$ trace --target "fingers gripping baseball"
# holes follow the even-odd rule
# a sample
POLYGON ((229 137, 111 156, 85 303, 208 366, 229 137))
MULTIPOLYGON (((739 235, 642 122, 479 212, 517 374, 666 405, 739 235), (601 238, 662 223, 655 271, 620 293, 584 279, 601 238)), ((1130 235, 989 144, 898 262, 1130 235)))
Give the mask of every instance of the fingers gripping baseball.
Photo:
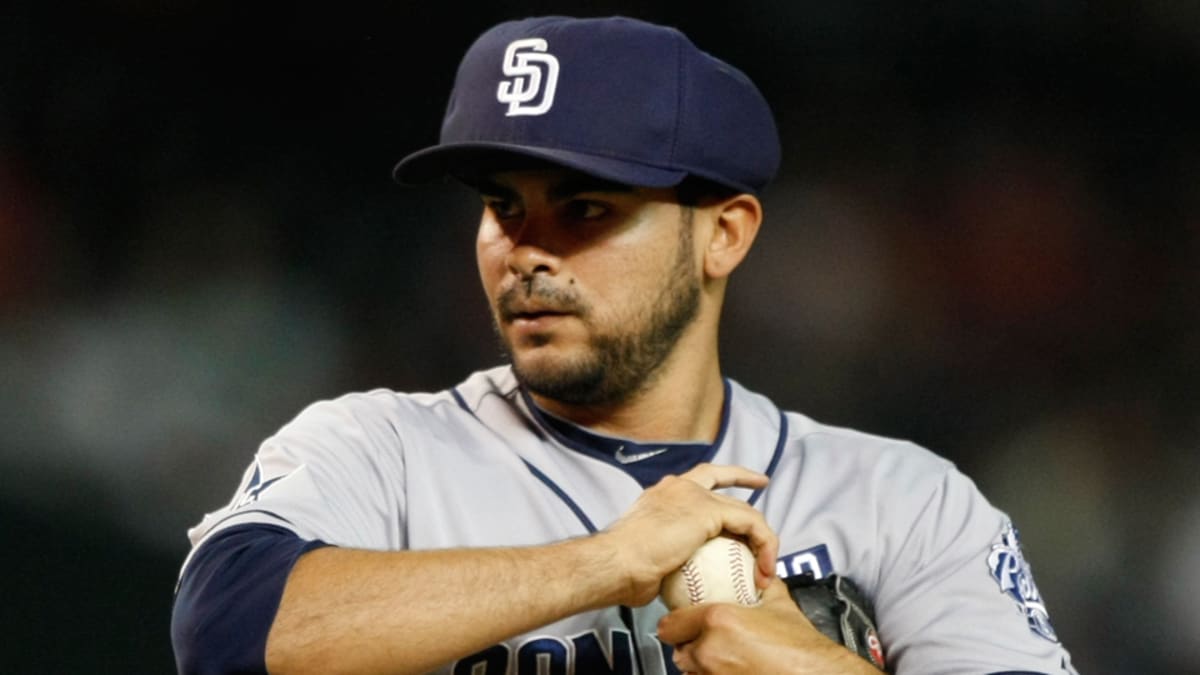
POLYGON ((662 578, 683 564, 700 545, 724 531, 744 537, 756 554, 756 578, 761 588, 772 573, 778 546, 777 540, 760 513, 743 501, 713 492, 717 488, 734 486, 756 488, 767 484, 766 476, 739 467, 704 464, 678 476, 669 476, 645 491, 627 512, 605 532, 613 541, 623 572, 629 580, 628 596, 621 601, 640 606, 657 596, 662 578))
MULTIPOLYGON (((717 499, 726 502, 731 508, 727 513, 728 517, 715 532, 711 530, 706 540, 718 535, 723 531, 739 535, 745 538, 756 555, 756 585, 760 588, 765 588, 769 580, 773 577, 775 562, 778 552, 778 538, 767 524, 762 514, 741 500, 715 493, 710 493, 717 499)), ((727 487, 739 487, 758 488, 765 487, 769 479, 764 475, 739 466, 702 464, 679 476, 710 490, 727 487)))
POLYGON ((776 578, 764 591, 761 606, 746 607, 730 604, 697 605, 672 611, 661 619, 658 626, 658 636, 664 642, 674 645, 673 659, 677 667, 684 673, 720 673, 724 675, 783 672, 819 673, 842 672, 877 672, 864 661, 824 636, 807 619, 791 599, 783 582, 776 578))

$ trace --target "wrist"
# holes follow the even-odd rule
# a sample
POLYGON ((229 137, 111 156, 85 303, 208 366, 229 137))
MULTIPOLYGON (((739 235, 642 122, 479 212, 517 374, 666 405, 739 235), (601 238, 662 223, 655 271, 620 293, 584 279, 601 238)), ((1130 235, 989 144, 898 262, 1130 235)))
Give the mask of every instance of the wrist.
POLYGON ((847 675, 878 675, 881 671, 865 659, 841 645, 835 645, 835 649, 840 653, 837 663, 838 667, 837 672, 847 675))
POLYGON ((637 585, 623 558, 620 545, 614 541, 609 533, 601 531, 588 536, 568 540, 560 544, 566 552, 565 564, 569 565, 573 573, 568 576, 573 578, 572 586, 580 595, 576 597, 576 602, 587 610, 632 603, 637 585))

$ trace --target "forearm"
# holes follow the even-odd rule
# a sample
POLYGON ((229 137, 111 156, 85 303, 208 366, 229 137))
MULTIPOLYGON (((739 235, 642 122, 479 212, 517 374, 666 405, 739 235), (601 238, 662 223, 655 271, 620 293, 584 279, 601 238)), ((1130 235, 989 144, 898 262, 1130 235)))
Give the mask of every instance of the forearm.
POLYGON ((267 640, 266 660, 270 673, 422 673, 515 635, 583 611, 618 603, 627 589, 603 534, 539 547, 390 552, 328 548, 309 552, 298 561, 287 580, 280 606, 267 640))
POLYGON ((519 548, 386 552, 337 549, 315 550, 301 557, 291 569, 266 642, 266 664, 271 673, 422 673, 517 635, 584 611, 615 605, 644 605, 658 594, 662 577, 682 564, 700 544, 724 530, 748 538, 758 555, 759 576, 771 571, 779 544, 760 514, 744 502, 714 493, 715 487, 762 487, 767 477, 735 466, 700 465, 680 477, 669 477, 647 490, 619 520, 598 534, 544 546, 519 548))

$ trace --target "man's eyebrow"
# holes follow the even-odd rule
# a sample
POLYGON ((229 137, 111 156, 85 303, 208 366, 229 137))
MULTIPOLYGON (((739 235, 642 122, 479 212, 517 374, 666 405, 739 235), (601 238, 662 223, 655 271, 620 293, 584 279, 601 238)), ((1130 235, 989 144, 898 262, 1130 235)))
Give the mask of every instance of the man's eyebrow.
POLYGON ((630 193, 634 191, 634 187, 630 185, 595 177, 580 174, 567 177, 550 187, 547 194, 551 201, 561 201, 582 193, 630 193))
POLYGON ((516 191, 497 182, 485 177, 478 177, 471 180, 473 187, 482 195, 505 198, 506 199, 515 199, 517 195, 516 191))
MULTIPOLYGON (((564 201, 576 195, 586 193, 632 193, 636 188, 626 184, 581 174, 566 177, 550 186, 546 196, 552 201, 564 201)), ((483 195, 513 199, 518 198, 518 193, 515 189, 488 177, 478 176, 470 180, 471 186, 483 195)))

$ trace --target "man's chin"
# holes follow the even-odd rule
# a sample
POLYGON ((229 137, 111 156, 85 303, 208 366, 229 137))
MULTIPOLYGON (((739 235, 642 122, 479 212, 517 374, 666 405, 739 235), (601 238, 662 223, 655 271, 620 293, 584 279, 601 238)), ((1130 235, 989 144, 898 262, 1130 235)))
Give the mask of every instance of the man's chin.
POLYGON ((580 366, 580 359, 571 357, 552 345, 547 344, 509 351, 514 371, 523 383, 530 382, 545 382, 566 381, 578 378, 581 371, 591 370, 580 366))
POLYGON ((581 361, 554 357, 545 353, 535 355, 514 355, 512 362, 514 373, 523 386, 534 394, 565 403, 576 404, 598 403, 604 379, 604 369, 581 361))

